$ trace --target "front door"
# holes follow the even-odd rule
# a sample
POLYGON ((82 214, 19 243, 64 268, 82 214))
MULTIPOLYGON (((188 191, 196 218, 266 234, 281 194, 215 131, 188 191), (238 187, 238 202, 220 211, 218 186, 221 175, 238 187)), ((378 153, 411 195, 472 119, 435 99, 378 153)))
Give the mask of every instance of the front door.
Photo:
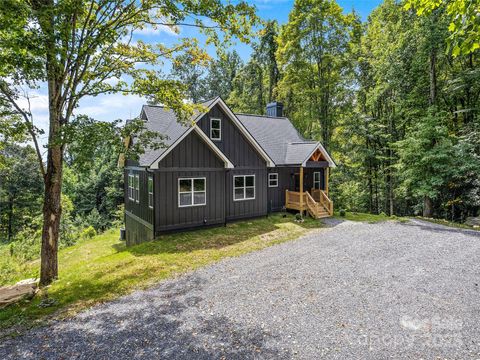
POLYGON ((294 191, 298 192, 300 191, 299 186, 300 183, 299 178, 299 173, 295 173, 294 175, 293 190, 294 191))
MULTIPOLYGON (((293 179, 293 191, 299 192, 300 190, 300 175, 299 173, 295 173, 293 179)), ((308 190, 308 188, 306 182, 306 174, 304 174, 304 180, 303 182, 304 192, 308 190)))

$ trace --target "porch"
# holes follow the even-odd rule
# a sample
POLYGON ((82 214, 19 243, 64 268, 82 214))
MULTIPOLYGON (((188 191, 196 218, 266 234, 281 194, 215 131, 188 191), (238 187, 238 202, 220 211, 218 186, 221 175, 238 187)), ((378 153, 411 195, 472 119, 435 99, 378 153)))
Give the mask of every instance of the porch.
POLYGON ((326 194, 324 190, 318 189, 311 189, 311 191, 299 192, 286 190, 286 195, 285 208, 290 209, 297 210, 303 213, 305 211, 309 213, 314 218, 321 218, 333 216, 333 202, 326 194))
POLYGON ((295 183, 294 190, 286 190, 285 197, 285 208, 288 209, 296 210, 302 213, 307 212, 314 218, 323 218, 333 216, 333 202, 328 195, 329 167, 323 167, 323 172, 313 172, 313 187, 309 190, 306 189, 304 185, 304 168, 303 166, 299 168, 299 173, 295 174, 295 183), (315 179, 315 174, 322 174, 323 180, 315 179))

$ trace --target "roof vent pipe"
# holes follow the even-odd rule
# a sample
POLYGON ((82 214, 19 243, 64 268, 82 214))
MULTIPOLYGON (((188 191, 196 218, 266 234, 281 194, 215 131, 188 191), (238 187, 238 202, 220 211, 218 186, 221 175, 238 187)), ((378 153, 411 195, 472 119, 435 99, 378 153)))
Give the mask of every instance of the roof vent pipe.
POLYGON ((276 117, 282 117, 283 115, 283 104, 280 102, 273 102, 266 105, 266 112, 267 116, 276 117))

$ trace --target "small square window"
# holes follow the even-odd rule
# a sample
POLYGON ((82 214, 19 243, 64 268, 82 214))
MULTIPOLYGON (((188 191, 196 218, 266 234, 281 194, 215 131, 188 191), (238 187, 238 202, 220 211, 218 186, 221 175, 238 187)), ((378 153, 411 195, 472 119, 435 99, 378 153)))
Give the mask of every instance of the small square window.
POLYGON ((269 173, 268 178, 268 186, 271 187, 278 187, 278 173, 269 173))
POLYGON ((248 200, 255 199, 255 175, 242 175, 238 176, 234 176, 233 182, 234 186, 233 196, 235 201, 244 200, 248 200))
POLYGON ((206 178, 179 178, 178 181, 178 206, 181 207, 195 206, 206 205, 206 178))

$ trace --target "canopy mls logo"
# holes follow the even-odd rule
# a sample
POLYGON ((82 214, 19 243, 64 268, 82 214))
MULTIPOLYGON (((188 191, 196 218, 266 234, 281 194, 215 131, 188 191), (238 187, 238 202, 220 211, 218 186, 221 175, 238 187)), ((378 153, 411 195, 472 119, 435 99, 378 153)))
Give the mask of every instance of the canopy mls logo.
POLYGON ((392 329, 392 333, 388 333, 380 329, 376 329, 367 333, 357 334, 352 333, 348 335, 349 343, 356 346, 367 347, 370 351, 385 348, 395 349, 426 348, 433 348, 437 349, 448 348, 458 348, 464 345, 464 341, 462 336, 463 322, 461 319, 450 317, 443 317, 438 315, 431 318, 417 318, 409 316, 403 316, 399 320, 397 329, 392 329))

